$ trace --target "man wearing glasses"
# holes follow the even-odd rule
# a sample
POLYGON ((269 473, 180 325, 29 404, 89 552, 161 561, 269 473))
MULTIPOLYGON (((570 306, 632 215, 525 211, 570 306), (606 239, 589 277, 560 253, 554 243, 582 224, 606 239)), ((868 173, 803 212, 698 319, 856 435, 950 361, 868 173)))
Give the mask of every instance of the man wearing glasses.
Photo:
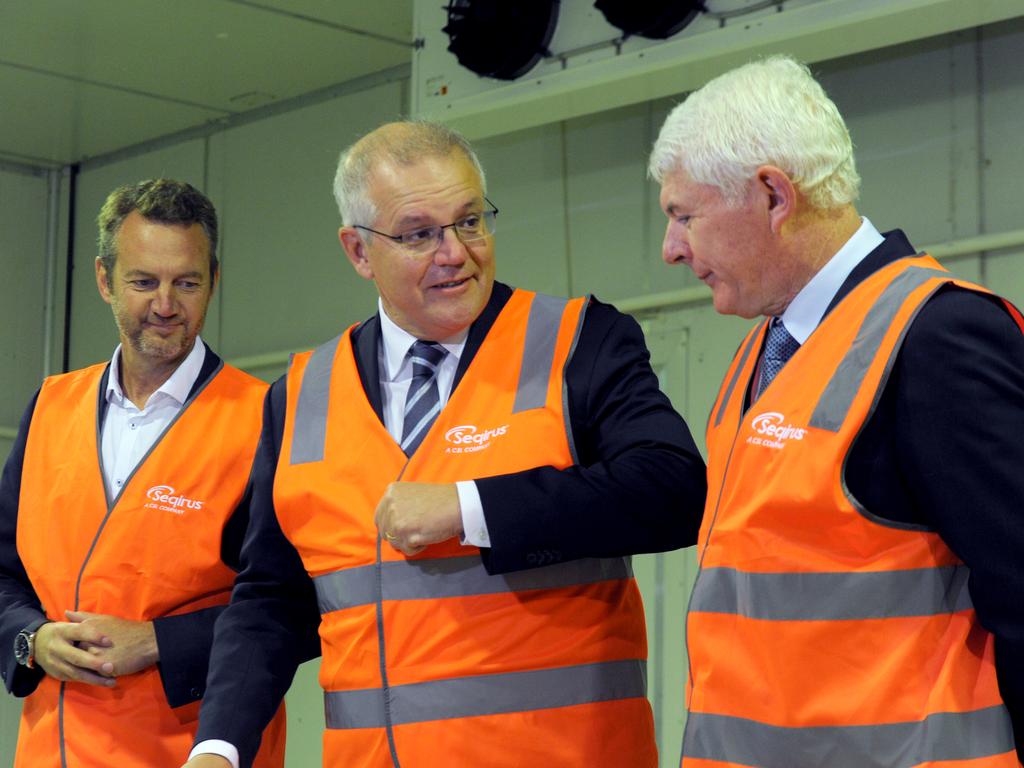
POLYGON ((463 137, 440 125, 408 122, 383 125, 343 153, 334 188, 343 220, 340 241, 357 274, 376 283, 379 314, 293 362, 268 396, 242 571, 217 636, 193 766, 249 765, 261 726, 286 690, 309 634, 319 626, 326 719, 324 766, 384 766, 657 765, 652 718, 645 694, 646 639, 642 604, 625 555, 693 544, 705 491, 704 466, 686 426, 659 389, 636 321, 591 298, 568 300, 511 288, 493 280, 496 207, 487 200, 479 161, 463 137))

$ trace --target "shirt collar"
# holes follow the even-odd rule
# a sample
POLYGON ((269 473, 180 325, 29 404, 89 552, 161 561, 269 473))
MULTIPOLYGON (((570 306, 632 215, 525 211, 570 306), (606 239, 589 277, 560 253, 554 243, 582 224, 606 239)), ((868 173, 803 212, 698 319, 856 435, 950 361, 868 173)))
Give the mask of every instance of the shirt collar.
MULTIPOLYGON (((166 395, 181 405, 185 402, 200 373, 206 355, 205 346, 201 338, 197 335, 192 349, 171 375, 150 397, 150 401, 158 394, 166 395)), ((106 391, 106 402, 122 405, 126 399, 120 383, 120 362, 122 345, 120 343, 114 351, 110 365, 106 391)))
MULTIPOLYGON (((381 334, 383 350, 382 360, 383 368, 381 375, 383 381, 393 381, 397 378, 411 346, 416 342, 417 338, 400 327, 389 317, 383 306, 382 300, 378 298, 378 308, 381 325, 381 334)), ((456 361, 460 359, 468 334, 468 328, 445 340, 437 340, 456 361)))
POLYGON ((850 273, 866 256, 883 242, 884 238, 866 217, 862 217, 862 222, 859 228, 842 247, 811 279, 794 298, 781 316, 786 329, 800 344, 804 343, 820 322, 831 302, 850 273))

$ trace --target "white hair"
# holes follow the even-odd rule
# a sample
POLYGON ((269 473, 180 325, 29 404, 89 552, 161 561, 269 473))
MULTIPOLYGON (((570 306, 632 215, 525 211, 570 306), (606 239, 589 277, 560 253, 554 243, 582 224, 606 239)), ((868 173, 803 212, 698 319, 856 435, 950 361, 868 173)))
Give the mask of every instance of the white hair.
POLYGON ((481 189, 486 192, 485 175, 479 160, 468 141, 459 133, 445 125, 429 121, 412 120, 384 124, 341 152, 334 180, 333 190, 343 224, 369 226, 376 218, 377 210, 367 191, 371 173, 380 162, 389 162, 406 166, 414 164, 426 157, 447 157, 459 151, 470 161, 480 178, 481 189))
POLYGON ((840 113, 805 65, 788 56, 774 56, 739 67, 710 81, 673 109, 662 127, 651 154, 648 172, 659 183, 672 171, 683 170, 696 182, 717 187, 727 200, 734 203, 742 199, 756 168, 769 163, 784 171, 814 207, 822 209, 840 207, 857 199, 860 181, 855 165, 851 139, 840 113))

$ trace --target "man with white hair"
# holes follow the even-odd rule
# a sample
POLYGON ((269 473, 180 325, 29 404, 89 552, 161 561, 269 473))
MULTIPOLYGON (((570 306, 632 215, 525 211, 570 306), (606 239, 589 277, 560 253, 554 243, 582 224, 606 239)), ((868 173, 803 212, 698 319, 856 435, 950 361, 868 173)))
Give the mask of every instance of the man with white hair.
POLYGON ((725 73, 690 96, 665 121, 650 158, 650 174, 661 183, 661 205, 669 220, 662 250, 666 263, 687 265, 711 288, 717 312, 764 318, 741 343, 710 415, 707 438, 709 493, 698 544, 699 571, 689 609, 687 635, 690 670, 683 766, 856 766, 1017 766, 1024 749, 1024 471, 1024 321, 1017 310, 985 289, 957 279, 930 257, 917 254, 901 231, 880 234, 854 207, 859 185, 849 134, 836 107, 803 64, 777 56, 725 73))

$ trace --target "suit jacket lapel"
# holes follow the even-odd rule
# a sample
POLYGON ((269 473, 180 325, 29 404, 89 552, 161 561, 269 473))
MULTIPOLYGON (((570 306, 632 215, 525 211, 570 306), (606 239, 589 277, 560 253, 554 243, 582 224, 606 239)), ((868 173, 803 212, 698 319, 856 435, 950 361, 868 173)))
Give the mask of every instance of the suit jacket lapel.
POLYGON ((382 423, 384 423, 382 405, 378 352, 381 342, 381 331, 379 315, 375 314, 353 330, 353 347, 357 368, 364 391, 372 408, 382 423))

